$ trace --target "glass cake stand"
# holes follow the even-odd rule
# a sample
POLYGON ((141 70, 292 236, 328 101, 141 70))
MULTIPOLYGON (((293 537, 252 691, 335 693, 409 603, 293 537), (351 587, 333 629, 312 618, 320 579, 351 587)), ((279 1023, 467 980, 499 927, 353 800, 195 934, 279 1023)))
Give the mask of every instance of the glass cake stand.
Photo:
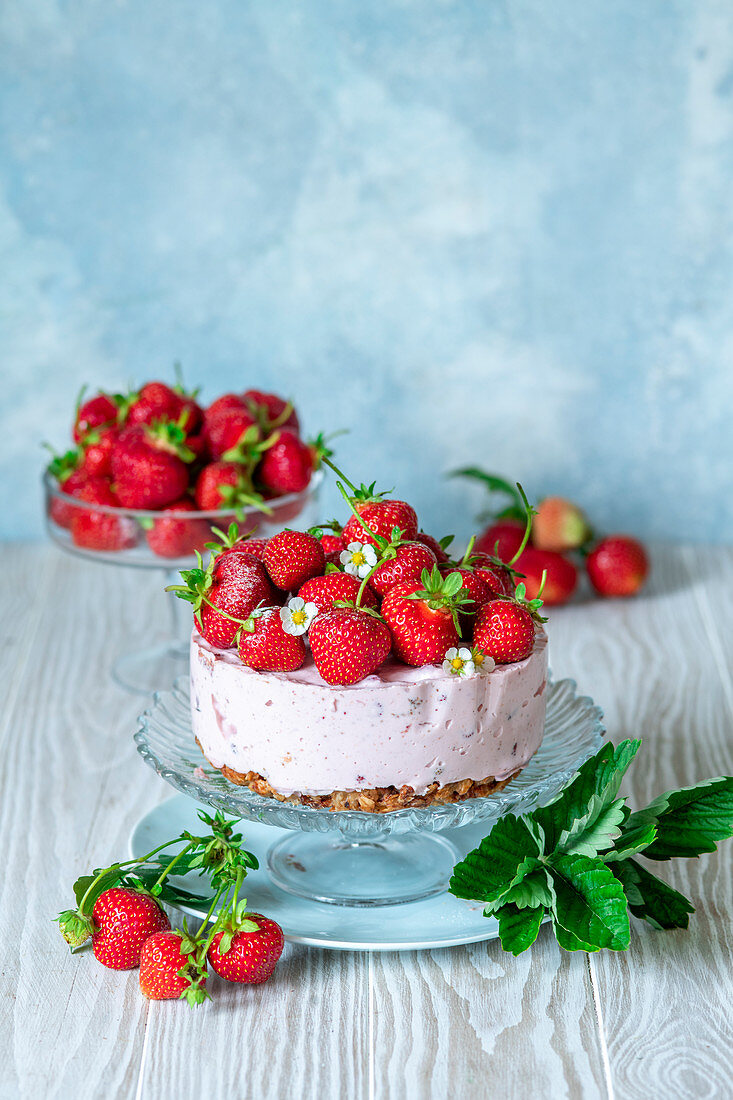
POLYGON ((191 727, 188 682, 180 677, 170 691, 156 693, 152 707, 140 716, 135 741, 142 758, 170 785, 197 801, 244 819, 288 830, 268 851, 267 864, 271 880, 277 887, 310 901, 351 906, 385 906, 423 899, 446 891, 454 865, 465 853, 449 832, 481 821, 486 834, 501 815, 527 813, 557 795, 585 760, 599 749, 604 735, 601 710, 589 697, 577 695, 574 680, 549 681, 545 730, 542 745, 525 769, 501 791, 490 796, 420 808, 406 808, 382 814, 309 808, 260 796, 246 788, 234 785, 205 761, 194 739, 191 727))
POLYGON ((169 622, 164 641, 119 656, 112 665, 111 678, 125 690, 150 696, 161 682, 168 683, 187 670, 191 617, 190 606, 163 591, 166 585, 180 582, 178 570, 195 567, 194 548, 198 548, 206 558, 205 542, 213 540, 212 526, 224 530, 236 519, 241 531, 257 531, 257 537, 267 538, 288 527, 306 529, 318 521, 318 496, 323 477, 323 470, 316 470, 308 487, 301 493, 286 495, 268 502, 271 512, 267 514, 253 508, 243 509, 240 518, 223 510, 167 513, 94 504, 64 493, 55 478, 46 470, 43 475, 46 529, 53 542, 66 552, 91 562, 114 566, 156 571, 159 583, 155 612, 149 616, 151 622, 169 622), (109 516, 121 522, 127 536, 125 549, 99 550, 76 544, 72 534, 73 519, 85 513, 102 522, 109 516), (191 550, 188 554, 174 558, 158 556, 147 542, 146 531, 160 519, 178 520, 191 550))

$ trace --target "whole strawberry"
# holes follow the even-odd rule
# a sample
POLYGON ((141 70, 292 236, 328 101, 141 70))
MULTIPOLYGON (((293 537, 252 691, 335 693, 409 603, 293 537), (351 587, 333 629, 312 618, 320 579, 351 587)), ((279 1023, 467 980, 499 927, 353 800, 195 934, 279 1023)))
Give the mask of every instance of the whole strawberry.
POLYGON ((131 969, 139 965, 142 946, 146 939, 155 932, 170 929, 170 921, 156 901, 150 895, 124 887, 114 887, 103 892, 94 905, 92 917, 95 927, 92 937, 92 947, 95 958, 106 967, 117 970, 131 969))
POLYGON ((127 427, 121 432, 112 450, 111 465, 117 496, 124 507, 139 509, 154 509, 161 508, 184 495, 188 486, 189 474, 187 465, 196 455, 185 445, 185 435, 181 426, 168 420, 150 425, 146 423, 127 427))
POLYGON ((548 606, 558 606, 567 602, 575 590, 578 579, 578 570, 569 558, 550 550, 541 550, 529 545, 514 563, 514 568, 523 575, 526 591, 529 598, 536 598, 541 593, 544 604, 548 606))
POLYGON ((112 473, 111 459, 112 453, 120 433, 120 429, 114 424, 93 429, 84 436, 81 442, 81 458, 80 467, 86 475, 110 477, 112 473))
POLYGON ((217 461, 206 465, 200 472, 196 481, 194 495, 198 508, 203 511, 214 511, 227 508, 233 512, 237 509, 256 506, 262 501, 261 495, 255 492, 248 472, 245 467, 238 463, 222 461, 217 461))
MULTIPOLYGON (((57 480, 59 490, 70 496, 76 496, 88 478, 88 474, 81 468, 82 454, 80 448, 74 448, 63 454, 58 454, 49 447, 52 457, 47 468, 49 474, 57 480)), ((71 522, 76 511, 75 506, 56 497, 52 497, 50 505, 50 517, 57 525, 67 529, 71 527, 71 522)))
POLYGON ((313 450, 294 432, 287 429, 280 429, 277 434, 276 442, 267 448, 264 452, 256 474, 257 479, 268 495, 282 495, 292 493, 299 493, 305 490, 310 482, 314 466, 313 450))
POLYGON ((475 622, 473 636, 474 646, 499 664, 513 663, 526 659, 533 650, 535 635, 535 625, 532 616, 528 610, 517 602, 509 599, 497 598, 486 603, 479 611, 475 622))
POLYGON ((364 610, 348 608, 334 608, 316 616, 310 627, 309 638, 314 662, 320 675, 327 683, 341 685, 357 683, 373 673, 384 662, 390 651, 392 640, 389 628, 380 618, 364 610))
POLYGON ((584 513, 575 504, 561 497, 547 497, 537 507, 533 521, 531 538, 533 545, 539 549, 561 553, 581 547, 590 537, 590 529, 584 513))
POLYGON ((402 582, 391 589, 384 598, 381 611, 392 633, 394 655, 407 664, 418 666, 442 661, 446 651, 458 644, 457 616, 459 611, 469 606, 467 594, 461 593, 462 577, 455 573, 443 578, 436 565, 431 572, 425 570, 420 581, 402 582))
POLYGON ((288 591, 296 591, 309 579, 323 573, 325 568, 325 555, 321 543, 313 536, 307 533, 286 530, 272 537, 268 542, 264 555, 264 563, 271 580, 278 588, 288 591))
POLYGON ((139 984, 141 992, 151 1000, 184 999, 191 1005, 200 1004, 207 998, 205 968, 197 960, 197 945, 187 934, 176 931, 159 931, 149 936, 142 945, 140 956, 139 984))
POLYGON ((240 444, 251 443, 257 443, 261 438, 261 434, 254 417, 250 413, 244 406, 222 409, 218 414, 208 419, 205 431, 205 435, 210 452, 214 459, 221 459, 229 450, 237 448, 240 444))
POLYGON ((248 554, 231 552, 219 565, 219 576, 215 575, 216 563, 205 570, 199 554, 197 568, 181 571, 183 585, 171 585, 167 589, 192 605, 195 623, 201 634, 209 644, 217 648, 226 649, 234 646, 242 624, 258 606, 272 605, 272 589, 261 562, 248 554))
POLYGON ((299 429, 299 423, 297 414, 291 402, 285 400, 277 395, 255 390, 248 390, 241 396, 246 406, 260 422, 266 434, 274 428, 281 427, 291 429, 297 433, 299 429))
POLYGON ((246 408, 244 401, 241 395, 231 393, 227 393, 214 400, 209 406, 205 408, 203 413, 204 421, 204 431, 216 416, 223 411, 237 408, 242 409, 246 408))
POLYGON ((370 531, 388 540, 392 539, 392 533, 395 528, 401 531, 404 540, 414 540, 418 530, 417 516, 414 509, 404 501, 388 499, 386 500, 376 499, 363 502, 354 498, 353 503, 359 515, 352 515, 344 528, 344 537, 347 543, 354 541, 377 543, 370 531), (362 521, 369 527, 368 532, 362 521))
POLYGON ((436 563, 435 554, 426 546, 418 541, 393 543, 387 551, 385 559, 374 571, 369 578, 369 585, 380 597, 384 597, 396 584, 407 581, 419 582, 424 569, 430 571, 436 563))
POLYGON ((99 506, 110 511, 89 509, 78 506, 69 506, 73 511, 70 521, 71 536, 75 545, 87 549, 102 551, 120 551, 135 546, 139 536, 139 529, 137 523, 129 517, 115 515, 114 511, 119 509, 120 503, 108 480, 103 478, 87 478, 74 495, 80 500, 99 506))
POLYGON ((313 616, 317 610, 314 605, 308 605, 302 600, 291 601, 287 607, 268 607, 257 609, 245 621, 239 636, 238 652, 243 664, 256 670, 280 672, 287 672, 299 669, 305 661, 306 651, 303 637, 313 616), (296 602, 303 607, 294 607, 296 602))
POLYGON ((598 594, 608 597, 617 597, 633 595, 643 586, 649 571, 649 562, 642 544, 629 536, 615 535, 605 538, 593 549, 586 560, 586 567, 591 584, 598 594))
POLYGON ((79 443, 91 431, 106 425, 116 424, 120 407, 113 396, 101 392, 78 406, 72 432, 74 442, 79 443))
POLYGON ((161 382, 150 382, 145 384, 137 394, 132 396, 127 416, 127 423, 132 425, 151 424, 157 421, 167 421, 178 422, 186 435, 195 433, 203 422, 203 413, 192 395, 187 395, 178 389, 174 389, 161 382))
MULTIPOLYGON (((304 601, 312 603, 316 606, 319 612, 330 610, 336 601, 349 602, 355 603, 361 586, 361 581, 353 575, 337 571, 311 578, 300 587, 298 594, 304 601)), ((362 596, 361 605, 368 608, 375 609, 378 603, 375 593, 366 585, 362 596)))
POLYGON ((228 981, 246 984, 261 984, 270 978, 283 951, 284 939, 282 930, 276 922, 257 913, 243 913, 238 906, 236 917, 229 919, 222 930, 214 935, 207 953, 209 963, 219 976, 228 981))
POLYGON ((197 509, 193 501, 184 497, 162 508, 160 518, 153 519, 144 534, 150 549, 158 556, 171 559, 193 555, 197 550, 202 551, 211 530, 205 520, 187 518, 187 513, 196 513, 197 509))

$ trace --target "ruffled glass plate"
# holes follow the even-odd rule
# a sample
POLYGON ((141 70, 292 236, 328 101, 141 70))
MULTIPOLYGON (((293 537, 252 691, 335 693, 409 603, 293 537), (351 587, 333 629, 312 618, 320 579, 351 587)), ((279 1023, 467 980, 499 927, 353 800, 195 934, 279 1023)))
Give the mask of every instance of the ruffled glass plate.
POLYGON ((188 682, 180 677, 170 691, 156 693, 152 707, 141 715, 135 739, 140 756, 168 783, 191 798, 232 815, 288 831, 270 849, 267 859, 271 879, 279 888, 315 901, 358 906, 397 904, 430 896, 446 890, 453 866, 463 853, 455 838, 463 827, 482 823, 484 836, 496 820, 505 813, 523 814, 550 800, 562 789, 583 761, 599 749, 603 738, 602 712, 589 697, 578 695, 573 680, 549 681, 545 731, 541 747, 524 770, 499 793, 460 802, 374 814, 357 811, 331 811, 278 802, 232 784, 205 761, 192 735, 188 682))

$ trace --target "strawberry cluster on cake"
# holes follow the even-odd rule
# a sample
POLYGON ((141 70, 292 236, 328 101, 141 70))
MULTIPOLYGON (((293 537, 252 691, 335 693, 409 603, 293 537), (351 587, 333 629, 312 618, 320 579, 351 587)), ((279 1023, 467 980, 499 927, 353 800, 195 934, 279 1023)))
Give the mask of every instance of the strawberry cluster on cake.
POLYGON ((492 554, 467 552, 459 561, 449 558, 445 545, 419 529, 416 511, 406 502, 375 494, 372 486, 358 488, 340 486, 353 514, 342 529, 337 522, 308 532, 284 531, 268 539, 240 538, 235 526, 214 548, 208 566, 185 571, 175 593, 193 604, 194 628, 191 640, 191 701, 193 733, 205 758, 231 781, 268 797, 321 807, 382 812, 485 795, 506 785, 529 762, 541 743, 544 728, 547 673, 547 640, 538 613, 539 601, 526 601, 512 571, 492 554))

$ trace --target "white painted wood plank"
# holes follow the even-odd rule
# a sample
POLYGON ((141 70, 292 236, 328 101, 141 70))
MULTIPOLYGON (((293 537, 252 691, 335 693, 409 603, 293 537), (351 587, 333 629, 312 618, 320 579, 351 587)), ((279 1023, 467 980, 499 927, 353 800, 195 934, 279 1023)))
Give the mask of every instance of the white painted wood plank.
MULTIPOLYGON (((557 675, 571 675, 604 706, 609 732, 614 742, 626 736, 643 735, 642 755, 625 789, 634 805, 642 805, 663 790, 733 771, 733 718, 729 674, 733 653, 731 630, 733 555, 730 551, 700 549, 683 551, 661 548, 654 554, 654 571, 649 591, 637 599, 615 603, 595 602, 551 614, 552 664, 557 675)), ((658 933, 635 920, 631 950, 625 954, 601 953, 592 959, 605 1026, 616 1100, 665 1096, 697 1098, 729 1095, 733 1073, 733 1032, 729 1018, 733 994, 733 879, 729 846, 716 856, 649 867, 691 898, 697 909, 686 932, 658 933)))
POLYGON ((375 1097, 382 1098, 416 1097, 436 1100, 453 1095, 470 1100, 496 1096, 511 1098, 550 1097, 606 1097, 601 1046, 585 955, 570 956, 562 953, 545 928, 532 949, 516 959, 502 951, 497 941, 459 948, 374 956, 374 1055, 375 1097))

